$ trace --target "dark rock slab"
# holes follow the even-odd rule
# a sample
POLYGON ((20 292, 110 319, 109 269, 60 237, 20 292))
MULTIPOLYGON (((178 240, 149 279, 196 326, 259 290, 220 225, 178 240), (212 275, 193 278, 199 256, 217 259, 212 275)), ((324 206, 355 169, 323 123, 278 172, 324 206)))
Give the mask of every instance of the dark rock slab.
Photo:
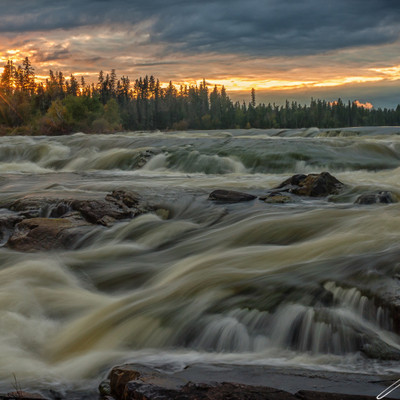
POLYGON ((134 381, 128 383, 125 389, 124 396, 124 400, 134 399, 153 400, 168 400, 172 399, 181 400, 222 400, 226 399, 235 400, 297 400, 296 397, 289 393, 275 388, 251 386, 247 385, 223 382, 212 385, 208 384, 200 384, 188 383, 179 390, 167 389, 156 385, 134 381))
POLYGON ((294 175, 283 182, 275 189, 280 189, 281 193, 286 191, 301 196, 318 197, 322 197, 338 193, 344 186, 344 184, 338 180, 328 172, 323 172, 319 174, 307 174, 309 175, 300 174, 294 175))
POLYGON ((229 190, 225 190, 219 189, 221 190, 216 190, 210 193, 209 198, 209 200, 212 200, 220 202, 231 203, 241 202, 255 200, 256 196, 249 194, 241 192, 229 190))
POLYGON ((393 194, 389 191, 378 191, 380 192, 365 193, 361 195, 356 199, 355 204, 367 205, 376 204, 389 204, 397 202, 397 200, 393 194))
POLYGON ((63 249, 70 248, 82 234, 86 233, 90 227, 86 221, 78 217, 72 218, 36 218, 26 219, 17 224, 13 233, 10 237, 7 243, 7 247, 20 251, 35 251, 40 250, 63 249))
POLYGON ((131 400, 135 399, 148 400, 165 400, 169 399, 186 400, 221 400, 225 399, 238 400, 245 400, 249 399, 260 400, 295 400, 296 398, 290 393, 278 389, 260 386, 253 386, 235 383, 229 383, 225 382, 212 384, 194 383, 175 379, 167 374, 141 367, 136 371, 129 366, 115 367, 110 373, 110 377, 111 395, 118 399, 131 400))
MULTIPOLYGON (((110 380, 111 396, 117 400, 165 400, 169 399, 182 400, 262 400, 350 400, 371 400, 376 398, 375 396, 355 394, 348 394, 308 390, 300 390, 294 394, 282 389, 261 385, 248 384, 233 382, 219 381, 217 375, 213 375, 214 379, 208 381, 206 376, 194 376, 189 380, 179 373, 164 372, 158 368, 154 369, 143 366, 130 364, 113 368, 109 375, 110 380), (207 380, 206 384, 202 382, 202 378, 207 380)), ((352 382, 357 386, 353 381, 346 382, 347 375, 338 375, 332 377, 332 381, 326 381, 327 386, 332 389, 332 383, 338 387, 343 379, 348 386, 352 382)), ((283 375, 277 375, 280 385, 288 386, 293 377, 288 371, 283 375)), ((231 377, 235 377, 235 368, 243 368, 246 372, 246 367, 237 367, 232 366, 227 371, 231 377)), ((262 381, 268 381, 271 377, 263 371, 262 376, 262 381)), ((252 369, 248 366, 246 374, 254 375, 252 369)), ((306 385, 311 383, 300 376, 299 378, 306 385)), ((380 384, 377 388, 377 393, 385 388, 380 384)), ((354 387, 356 393, 360 387, 354 387)), ((363 387, 362 383, 358 386, 363 387)))
MULTIPOLYGON (((356 395, 349 395, 336 393, 332 393, 313 391, 300 391, 296 393, 296 397, 300 400, 376 400, 376 397, 372 396, 356 395)), ((386 398, 387 400, 391 400, 390 398, 386 398)))

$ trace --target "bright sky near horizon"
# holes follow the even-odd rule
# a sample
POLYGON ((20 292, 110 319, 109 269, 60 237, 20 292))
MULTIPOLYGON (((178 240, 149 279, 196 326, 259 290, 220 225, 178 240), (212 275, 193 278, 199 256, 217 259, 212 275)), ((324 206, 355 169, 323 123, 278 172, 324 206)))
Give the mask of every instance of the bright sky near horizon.
POLYGON ((67 0, 1 0, 0 27, 0 63, 4 63, 10 58, 18 62, 22 57, 29 56, 39 76, 47 76, 49 69, 60 70, 67 74, 84 75, 87 79, 96 81, 99 70, 109 71, 115 67, 119 76, 128 75, 132 80, 140 76, 153 74, 164 82, 171 80, 176 84, 196 82, 204 78, 211 84, 224 84, 232 98, 249 100, 249 93, 252 86, 257 90, 257 101, 274 101, 281 102, 285 99, 306 102, 312 97, 333 100, 338 97, 391 108, 400 102, 400 0, 394 0, 187 0, 67 0))

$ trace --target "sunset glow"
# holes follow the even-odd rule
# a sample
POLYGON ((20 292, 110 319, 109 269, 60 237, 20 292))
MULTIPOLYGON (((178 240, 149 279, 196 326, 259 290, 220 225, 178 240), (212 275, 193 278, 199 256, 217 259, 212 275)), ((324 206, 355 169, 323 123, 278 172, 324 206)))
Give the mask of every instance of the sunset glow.
POLYGON ((115 68, 118 76, 128 76, 132 82, 140 76, 153 75, 165 86, 171 81, 177 86, 199 84, 205 78, 210 87, 223 86, 236 98, 248 99, 248 94, 253 87, 259 99, 274 99, 323 97, 332 100, 342 95, 353 102, 358 97, 363 104, 398 104, 395 93, 400 91, 400 55, 398 51, 400 43, 397 21, 390 22, 393 14, 386 14, 376 0, 367 4, 357 13, 366 14, 359 27, 347 23, 347 18, 357 17, 348 3, 340 1, 337 10, 343 8, 340 18, 333 12, 328 13, 321 7, 268 7, 274 0, 257 4, 256 8, 244 8, 240 2, 234 0, 228 13, 221 0, 213 1, 213 11, 208 13, 208 5, 203 7, 191 2, 177 6, 146 7, 136 2, 130 3, 124 0, 115 0, 125 12, 111 13, 106 3, 86 0, 76 9, 65 3, 42 8, 34 1, 34 11, 27 13, 10 3, 0 20, 4 27, 9 26, 8 33, 0 34, 0 68, 11 58, 18 66, 28 56, 35 68, 36 78, 44 82, 50 71, 62 71, 67 78, 73 73, 76 77, 84 76, 87 82, 96 83, 99 71, 109 72, 115 68), (261 14, 266 22, 262 28, 256 23, 261 14), (277 23, 287 19, 293 26, 277 23), (378 16, 386 21, 385 26, 381 25, 378 16), (327 22, 322 26, 317 22, 323 19, 327 22), (174 24, 165 24, 167 20, 173 20, 174 24))

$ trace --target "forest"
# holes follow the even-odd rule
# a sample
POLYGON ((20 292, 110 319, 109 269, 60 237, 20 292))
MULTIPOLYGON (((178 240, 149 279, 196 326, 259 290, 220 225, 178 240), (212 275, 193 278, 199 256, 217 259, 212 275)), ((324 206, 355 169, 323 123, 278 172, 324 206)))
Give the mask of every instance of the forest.
POLYGON ((63 72, 50 70, 48 78, 44 81, 36 80, 35 69, 27 56, 18 67, 12 60, 7 61, 0 78, 0 135, 58 135, 76 132, 97 133, 110 133, 120 131, 152 130, 225 129, 246 128, 305 128, 309 127, 330 128, 356 126, 400 125, 400 105, 395 109, 367 109, 354 102, 344 102, 340 99, 334 102, 312 99, 307 106, 287 101, 285 105, 256 103, 256 91, 252 88, 248 102, 233 102, 228 96, 224 87, 209 87, 205 79, 198 85, 175 87, 171 82, 166 87, 162 87, 159 80, 153 76, 141 77, 133 81, 124 76, 118 77, 114 68, 108 74, 100 71, 96 83, 87 83, 84 77, 77 78, 73 75, 66 77, 63 72))

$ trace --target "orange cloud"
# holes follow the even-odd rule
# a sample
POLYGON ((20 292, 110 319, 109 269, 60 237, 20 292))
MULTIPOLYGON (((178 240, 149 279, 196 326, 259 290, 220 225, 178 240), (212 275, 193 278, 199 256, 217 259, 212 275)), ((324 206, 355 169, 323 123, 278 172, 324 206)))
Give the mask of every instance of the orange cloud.
POLYGON ((364 103, 362 103, 357 100, 356 100, 352 103, 354 104, 358 107, 360 108, 371 109, 373 108, 373 105, 372 104, 368 102, 364 103))

